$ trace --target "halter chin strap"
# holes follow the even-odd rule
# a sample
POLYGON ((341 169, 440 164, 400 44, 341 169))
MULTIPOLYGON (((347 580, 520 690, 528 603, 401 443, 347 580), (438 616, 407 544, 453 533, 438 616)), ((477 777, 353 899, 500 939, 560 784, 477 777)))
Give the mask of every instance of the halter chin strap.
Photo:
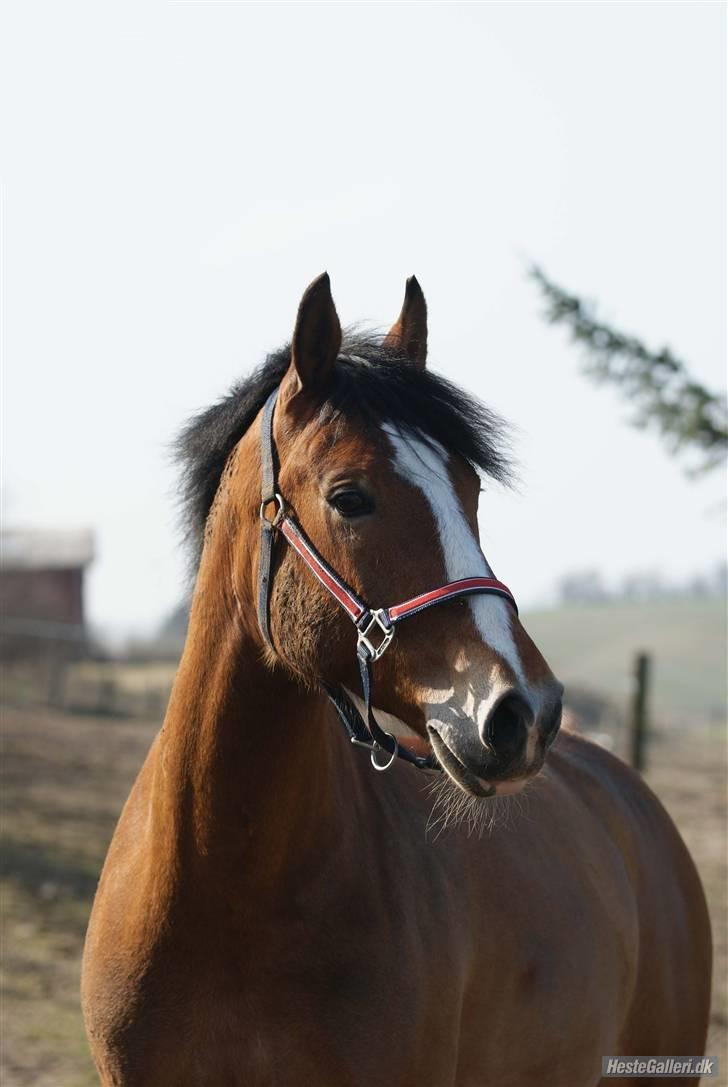
POLYGON ((517 611, 515 599, 505 584, 493 578, 477 576, 454 581, 387 608, 371 609, 322 557, 289 512, 283 497, 277 490, 273 421, 278 392, 277 387, 270 395, 263 408, 261 423, 261 455, 262 473, 258 594, 258 620, 264 640, 273 649, 269 617, 273 545, 276 533, 280 534, 337 602, 353 622, 357 632, 357 658, 360 672, 365 715, 364 719, 342 687, 323 686, 346 730, 351 743, 370 749, 372 765, 378 770, 388 769, 398 757, 421 769, 442 770, 434 756, 420 756, 399 744, 395 737, 380 728, 372 710, 372 664, 380 658, 392 643, 398 623, 429 608, 466 595, 487 594, 503 597, 517 611), (379 763, 377 756, 381 749, 390 757, 379 763))

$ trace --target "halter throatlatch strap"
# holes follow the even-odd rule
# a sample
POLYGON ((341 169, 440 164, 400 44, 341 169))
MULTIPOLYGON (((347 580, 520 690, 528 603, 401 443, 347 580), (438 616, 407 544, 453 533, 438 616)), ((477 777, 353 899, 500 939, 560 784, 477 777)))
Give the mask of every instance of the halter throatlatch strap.
POLYGON ((434 755, 420 756, 400 745, 394 736, 381 729, 372 710, 372 666, 385 652, 395 636, 396 624, 433 606, 468 595, 479 593, 501 596, 517 611, 515 599, 506 585, 492 577, 474 577, 457 580, 389 608, 371 609, 323 558, 288 511, 283 498, 276 490, 275 445, 273 435, 273 421, 278 392, 276 388, 265 403, 261 418, 261 494, 260 517, 261 525, 257 605, 259 625, 265 642, 273 650, 269 621, 272 560, 275 535, 279 533, 300 557, 323 587, 331 594, 355 625, 357 633, 357 654, 365 713, 364 719, 342 687, 323 686, 352 743, 370 749, 373 767, 379 770, 386 770, 398 757, 422 769, 442 770, 434 755), (384 762, 379 762, 376 756, 381 749, 390 757, 384 762))

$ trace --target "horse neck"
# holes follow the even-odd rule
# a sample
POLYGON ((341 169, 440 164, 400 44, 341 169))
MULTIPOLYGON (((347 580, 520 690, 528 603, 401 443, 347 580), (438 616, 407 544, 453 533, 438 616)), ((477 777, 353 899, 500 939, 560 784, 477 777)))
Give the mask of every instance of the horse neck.
POLYGON ((346 785, 347 760, 335 761, 332 749, 335 739, 324 699, 265 663, 252 602, 242 602, 232 593, 232 581, 220 576, 221 565, 206 549, 193 602, 186 643, 159 741, 159 772, 155 779, 156 811, 168 830, 167 840, 179 865, 215 878, 239 878, 279 890, 299 872, 310 870, 315 855, 331 846, 337 833, 336 809, 346 785))

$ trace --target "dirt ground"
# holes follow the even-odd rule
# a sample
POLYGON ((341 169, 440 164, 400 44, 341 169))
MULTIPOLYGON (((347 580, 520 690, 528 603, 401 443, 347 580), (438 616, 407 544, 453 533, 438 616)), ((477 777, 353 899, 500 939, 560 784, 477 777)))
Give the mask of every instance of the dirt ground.
MULTIPOLYGON (((2 712, 2 909, 3 913, 2 992, 2 1032, 0 1036, 0 1082, 5 1087, 90 1087, 97 1082, 86 1046, 79 1008, 79 968, 85 926, 98 874, 117 815, 157 726, 153 723, 5 708, 2 712)), ((715 992, 708 1052, 721 1058, 721 1077, 710 1083, 728 1085, 728 1002, 725 983, 728 977, 726 816, 727 810, 725 749, 722 730, 685 740, 655 738, 651 746, 648 779, 675 819, 700 869, 712 912, 716 947, 715 992)))

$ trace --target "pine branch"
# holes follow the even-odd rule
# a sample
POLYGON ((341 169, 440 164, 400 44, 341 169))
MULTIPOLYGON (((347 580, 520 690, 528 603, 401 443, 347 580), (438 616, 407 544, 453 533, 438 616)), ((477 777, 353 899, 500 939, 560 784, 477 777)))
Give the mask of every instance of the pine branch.
POLYGON ((691 377, 685 365, 665 347, 658 353, 650 351, 639 339, 624 334, 597 320, 591 308, 581 299, 568 293, 550 280, 540 268, 533 266, 530 274, 539 286, 546 302, 546 318, 550 323, 567 326, 573 340, 582 347, 584 372, 598 382, 620 385, 635 409, 632 424, 641 427, 656 426, 673 453, 696 447, 703 455, 700 470, 707 470, 721 463, 728 448, 728 408, 724 397, 711 392, 691 377))

